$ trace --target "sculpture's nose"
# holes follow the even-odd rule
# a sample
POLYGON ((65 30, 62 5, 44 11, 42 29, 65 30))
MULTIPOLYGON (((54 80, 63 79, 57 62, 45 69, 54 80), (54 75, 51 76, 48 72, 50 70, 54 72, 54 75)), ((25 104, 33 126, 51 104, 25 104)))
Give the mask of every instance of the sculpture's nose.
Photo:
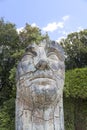
POLYGON ((36 64, 36 68, 41 70, 46 69, 48 69, 48 64, 46 59, 40 59, 38 63, 36 64))

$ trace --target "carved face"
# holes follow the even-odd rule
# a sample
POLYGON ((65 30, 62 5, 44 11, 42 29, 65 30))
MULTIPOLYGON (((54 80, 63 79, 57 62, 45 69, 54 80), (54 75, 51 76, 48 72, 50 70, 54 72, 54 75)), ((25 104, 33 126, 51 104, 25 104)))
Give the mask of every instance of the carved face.
POLYGON ((53 105, 59 101, 61 96, 62 96, 62 93, 64 81, 64 57, 63 52, 60 46, 55 42, 51 42, 46 44, 45 43, 37 45, 35 44, 29 45, 26 50, 26 52, 19 63, 17 71, 17 94, 20 99, 24 100, 29 107, 29 109, 39 108, 40 109, 45 108, 43 109, 50 107, 48 106, 53 105))

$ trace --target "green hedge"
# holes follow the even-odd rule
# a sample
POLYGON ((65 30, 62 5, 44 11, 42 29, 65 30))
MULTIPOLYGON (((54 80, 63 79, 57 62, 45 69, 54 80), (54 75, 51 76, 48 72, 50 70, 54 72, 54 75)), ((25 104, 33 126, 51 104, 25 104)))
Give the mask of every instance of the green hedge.
POLYGON ((81 68, 77 69, 79 68, 72 70, 68 70, 65 75, 65 80, 64 93, 65 97, 72 97, 78 99, 76 98, 87 99, 87 68, 81 68))

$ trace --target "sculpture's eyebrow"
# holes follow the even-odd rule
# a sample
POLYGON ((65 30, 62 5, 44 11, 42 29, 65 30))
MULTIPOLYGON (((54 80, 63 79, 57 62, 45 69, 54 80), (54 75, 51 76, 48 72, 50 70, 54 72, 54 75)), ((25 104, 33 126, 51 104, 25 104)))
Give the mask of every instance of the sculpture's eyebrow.
POLYGON ((58 54, 59 54, 57 49, 52 47, 48 47, 47 49, 48 53, 50 52, 54 52, 58 54))
POLYGON ((34 54, 35 55, 37 55, 36 47, 32 46, 28 46, 25 51, 26 51, 26 53, 30 52, 34 54))
POLYGON ((58 57, 61 61, 64 61, 65 58, 63 53, 61 49, 54 46, 49 46, 47 49, 47 53, 54 52, 58 57))

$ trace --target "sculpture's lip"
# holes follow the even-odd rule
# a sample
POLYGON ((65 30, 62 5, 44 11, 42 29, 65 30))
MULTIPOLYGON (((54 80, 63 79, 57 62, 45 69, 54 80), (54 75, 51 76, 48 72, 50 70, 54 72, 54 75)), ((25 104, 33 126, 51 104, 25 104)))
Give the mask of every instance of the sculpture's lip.
POLYGON ((41 75, 37 75, 39 76, 34 76, 31 78, 29 78, 30 81, 37 80, 54 80, 55 82, 55 80, 52 76, 48 75, 50 76, 44 75, 45 76, 41 75))
POLYGON ((47 88, 46 84, 47 85, 54 84, 55 80, 52 78, 44 77, 46 78, 41 77, 43 78, 39 77, 36 77, 29 80, 30 81, 30 85, 29 86, 31 86, 31 84, 32 84, 45 85, 47 88))

